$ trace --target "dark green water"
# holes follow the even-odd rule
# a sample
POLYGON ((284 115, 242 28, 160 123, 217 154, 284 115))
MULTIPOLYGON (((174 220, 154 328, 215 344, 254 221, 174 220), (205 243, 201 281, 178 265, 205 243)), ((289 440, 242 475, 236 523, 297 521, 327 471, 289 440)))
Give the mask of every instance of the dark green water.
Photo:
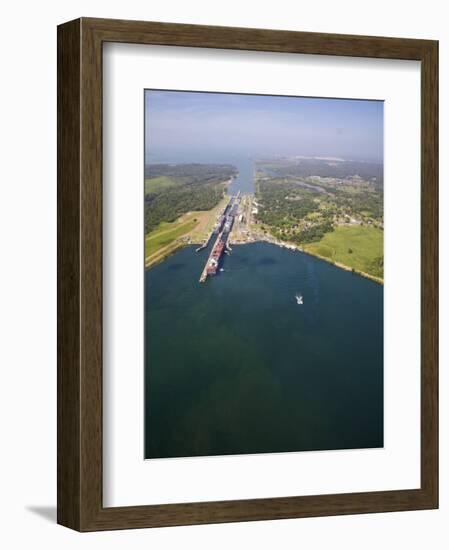
POLYGON ((146 386, 145 403, 145 458, 382 447, 383 443, 383 287, 363 278, 301 253, 291 251, 266 243, 234 246, 231 256, 225 257, 223 273, 201 285, 198 281, 208 253, 194 253, 194 247, 185 248, 145 273, 146 386), (304 296, 304 304, 298 306, 294 297, 298 291, 304 296))

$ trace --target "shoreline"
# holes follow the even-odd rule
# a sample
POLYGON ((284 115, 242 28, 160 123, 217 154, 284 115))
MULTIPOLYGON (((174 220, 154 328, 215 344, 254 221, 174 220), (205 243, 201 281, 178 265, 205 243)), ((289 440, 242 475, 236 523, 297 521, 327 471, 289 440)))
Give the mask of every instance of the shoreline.
MULTIPOLYGON (((290 242, 284 242, 268 238, 259 238, 250 242, 267 242, 289 250, 301 252, 318 259, 326 262, 348 272, 356 274, 382 285, 385 283, 383 279, 344 264, 332 260, 326 257, 309 251, 297 245, 290 242)), ((235 245, 242 244, 251 244, 249 243, 234 243, 235 245)))
MULTIPOLYGON (((247 242, 238 242, 230 243, 234 246, 242 246, 247 244, 251 244, 259 242, 264 242, 294 251, 301 252, 318 259, 345 271, 359 275, 381 285, 385 285, 383 279, 357 269, 338 262, 336 262, 328 258, 304 249, 297 245, 287 242, 276 241, 269 238, 258 238, 247 242)), ((179 250, 187 246, 194 246, 203 244, 198 239, 193 240, 173 243, 174 247, 168 247, 166 251, 152 261, 148 263, 145 262, 145 270, 150 269, 172 255, 179 250)))
POLYGON ((372 281, 383 286, 384 282, 383 278, 380 278, 352 267, 347 266, 339 262, 336 262, 318 254, 312 253, 306 250, 297 249, 304 253, 317 258, 328 263, 346 271, 359 275, 372 281))
POLYGON ((176 241, 170 245, 165 249, 161 249, 161 254, 157 255, 149 261, 145 257, 144 262, 144 267, 145 271, 150 269, 155 266, 159 264, 182 248, 190 245, 195 243, 186 243, 176 241))
MULTIPOLYGON (((346 265, 339 262, 334 261, 326 257, 312 252, 302 248, 298 245, 289 242, 285 242, 274 240, 267 238, 260 238, 251 242, 267 242, 278 246, 282 248, 286 248, 290 250, 304 253, 310 256, 326 262, 336 267, 346 271, 352 273, 356 274, 373 281, 378 284, 383 285, 385 281, 383 279, 357 269, 346 265)), ((247 244, 245 243, 233 243, 236 244, 247 244)))

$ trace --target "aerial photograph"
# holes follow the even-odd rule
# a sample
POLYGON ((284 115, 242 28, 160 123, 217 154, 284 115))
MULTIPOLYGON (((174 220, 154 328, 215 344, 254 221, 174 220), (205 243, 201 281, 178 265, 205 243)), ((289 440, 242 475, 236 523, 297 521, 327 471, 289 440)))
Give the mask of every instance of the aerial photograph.
POLYGON ((378 100, 321 98, 189 91, 145 90, 144 251, 145 398, 144 423, 145 459, 382 448, 384 444, 383 286, 384 278, 384 190, 383 167, 384 103, 378 100))

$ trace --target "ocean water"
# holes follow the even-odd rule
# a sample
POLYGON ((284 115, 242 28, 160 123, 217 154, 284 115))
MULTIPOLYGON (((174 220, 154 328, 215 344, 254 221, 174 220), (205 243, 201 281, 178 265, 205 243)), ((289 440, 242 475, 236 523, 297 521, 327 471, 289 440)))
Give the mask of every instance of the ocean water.
POLYGON ((197 283, 208 252, 196 253, 193 246, 185 248, 145 273, 145 313, 146 327, 145 380, 145 457, 149 458, 383 447, 383 286, 302 253, 285 249, 266 243, 234 246, 231 255, 225 257, 222 272, 204 284, 197 283), (303 305, 298 305, 294 295, 299 292, 303 295, 303 305))

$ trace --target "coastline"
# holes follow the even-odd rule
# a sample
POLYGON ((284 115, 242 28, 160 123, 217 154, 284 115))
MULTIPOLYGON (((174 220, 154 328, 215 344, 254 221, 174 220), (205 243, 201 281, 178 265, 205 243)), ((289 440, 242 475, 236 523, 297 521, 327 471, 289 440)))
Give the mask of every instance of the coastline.
POLYGON ((339 262, 336 262, 325 257, 309 251, 298 248, 300 251, 327 262, 328 263, 346 271, 351 272, 371 280, 377 284, 384 285, 384 281, 383 278, 380 278, 367 273, 345 265, 339 262))
POLYGON ((189 242, 175 241, 160 251, 161 253, 156 255, 150 259, 145 258, 144 264, 145 270, 148 270, 162 262, 169 257, 182 248, 191 244, 196 244, 189 242))
POLYGON ((264 242, 268 242, 275 245, 292 250, 298 251, 319 259, 337 267, 346 271, 362 276, 375 282, 382 285, 384 284, 383 278, 380 278, 352 267, 346 265, 339 262, 334 261, 324 256, 314 253, 303 248, 297 245, 290 242, 285 242, 279 241, 273 238, 259 238, 251 242, 255 242, 259 241, 264 242))
POLYGON ((259 239, 260 241, 264 241, 269 242, 278 246, 292 250, 298 251, 319 259, 337 267, 344 270, 361 276, 371 280, 379 284, 383 285, 384 281, 383 279, 357 269, 346 265, 339 262, 334 261, 324 256, 312 252, 302 248, 299 246, 292 243, 288 242, 273 241, 269 239, 259 239))
MULTIPOLYGON (((380 278, 338 262, 333 261, 328 258, 304 249, 299 246, 292 243, 278 241, 271 238, 263 238, 259 237, 255 239, 245 242, 232 243, 233 246, 238 246, 260 242, 265 242, 287 249, 304 253, 335 266, 336 267, 351 273, 353 273, 373 281, 380 285, 384 285, 384 280, 380 278)), ((172 255, 179 250, 187 246, 194 245, 200 245, 203 243, 198 239, 191 240, 184 240, 175 242, 168 246, 166 250, 162 250, 160 255, 149 262, 145 261, 145 270, 150 269, 172 255)))

